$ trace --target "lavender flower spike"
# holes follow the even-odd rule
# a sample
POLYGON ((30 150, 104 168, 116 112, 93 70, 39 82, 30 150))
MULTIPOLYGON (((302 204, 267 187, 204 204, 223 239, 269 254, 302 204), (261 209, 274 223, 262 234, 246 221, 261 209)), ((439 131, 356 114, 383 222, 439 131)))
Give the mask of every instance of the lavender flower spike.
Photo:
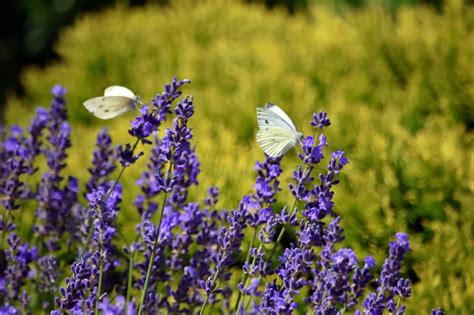
POLYGON ((397 307, 396 301, 394 300, 397 295, 405 299, 411 295, 411 289, 407 280, 400 277, 400 271, 402 262, 406 253, 411 250, 407 234, 403 233, 396 233, 396 242, 390 242, 389 258, 386 259, 383 265, 380 277, 377 281, 378 286, 377 290, 377 294, 371 294, 363 301, 364 310, 364 314, 371 314, 386 309, 392 313, 403 313, 404 306, 397 307))
POLYGON ((96 189, 100 186, 108 182, 110 174, 114 171, 116 167, 115 163, 117 158, 117 154, 111 146, 112 140, 106 128, 103 128, 97 136, 96 147, 93 153, 93 159, 92 163, 93 167, 89 168, 90 178, 86 185, 87 192, 91 192, 96 189))
POLYGON ((77 201, 78 184, 76 178, 70 177, 66 186, 62 189, 61 185, 63 180, 61 173, 66 164, 67 155, 66 151, 71 145, 70 138, 71 132, 71 128, 67 121, 67 116, 66 103, 64 97, 67 89, 57 85, 52 89, 53 97, 47 128, 49 146, 43 149, 49 170, 42 175, 40 185, 37 192, 37 198, 39 205, 37 209, 37 215, 39 220, 34 229, 42 238, 46 246, 52 250, 57 250, 59 246, 58 241, 61 235, 67 230, 68 226, 74 226, 74 224, 64 219, 71 217, 70 212, 73 206, 77 201))

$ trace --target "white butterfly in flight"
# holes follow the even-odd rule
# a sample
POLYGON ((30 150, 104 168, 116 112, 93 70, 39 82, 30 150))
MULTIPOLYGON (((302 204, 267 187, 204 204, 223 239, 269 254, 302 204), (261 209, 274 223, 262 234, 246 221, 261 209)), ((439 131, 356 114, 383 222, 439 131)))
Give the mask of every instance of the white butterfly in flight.
POLYGON ((104 92, 104 96, 96 97, 89 99, 83 103, 84 107, 91 113, 98 118, 103 119, 111 119, 121 115, 135 108, 140 101, 139 97, 135 95, 132 91, 125 87, 115 85, 106 88, 104 92))
POLYGON ((303 139, 303 133, 298 132, 294 124, 287 114, 278 106, 270 103, 268 103, 263 107, 257 108, 257 115, 259 130, 256 136, 257 142, 266 154, 271 157, 279 157, 285 154, 303 139))

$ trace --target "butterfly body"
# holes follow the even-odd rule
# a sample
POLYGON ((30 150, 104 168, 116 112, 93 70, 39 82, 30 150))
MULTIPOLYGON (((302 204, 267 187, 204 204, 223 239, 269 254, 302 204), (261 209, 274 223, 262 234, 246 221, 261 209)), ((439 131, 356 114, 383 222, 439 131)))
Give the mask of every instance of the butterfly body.
POLYGON ((294 124, 287 114, 276 105, 270 103, 266 103, 265 107, 257 108, 257 117, 259 128, 256 138, 259 145, 268 156, 276 158, 285 154, 300 142, 303 136, 300 132, 298 132, 294 124))
POLYGON ((92 98, 83 103, 84 107, 91 113, 98 118, 103 119, 110 119, 121 115, 135 108, 136 104, 139 102, 139 98, 129 89, 121 86, 111 86, 106 88, 103 96, 92 98))

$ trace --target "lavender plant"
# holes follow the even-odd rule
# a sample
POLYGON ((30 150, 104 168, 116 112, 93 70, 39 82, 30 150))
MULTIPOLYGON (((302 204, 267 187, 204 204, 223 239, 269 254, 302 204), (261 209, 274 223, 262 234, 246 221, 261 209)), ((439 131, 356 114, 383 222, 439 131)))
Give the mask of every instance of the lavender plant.
MULTIPOLYGON (((376 263, 373 257, 358 258, 353 249, 343 247, 344 236, 334 200, 334 188, 343 169, 350 162, 343 151, 330 152, 327 165, 323 167, 329 144, 323 132, 331 123, 325 112, 316 113, 310 123, 315 135, 306 136, 301 144, 300 163, 294 167, 292 183, 287 184, 293 200, 286 201, 277 199, 283 186, 280 180, 282 158, 268 158, 255 164, 256 178, 253 193, 242 197, 234 209, 222 209, 218 206, 219 188, 209 186, 202 202, 190 198, 189 189, 193 186, 199 188, 200 163, 195 150, 193 135, 189 123, 195 112, 193 97, 181 97, 183 85, 190 81, 174 79, 150 103, 143 106, 128 130, 134 141, 114 148, 107 129, 98 134, 96 148, 92 154, 92 165, 87 170, 91 176, 83 188, 75 177, 64 178, 63 172, 67 164, 67 151, 71 146, 64 87, 54 86, 51 110, 39 109, 28 129, 0 127, 0 191, 2 210, 0 217, 1 242, 0 265, 0 314, 24 314, 47 310, 52 314, 157 314, 161 313, 182 314, 234 313, 239 314, 288 314, 299 312, 318 314, 342 314, 348 312, 359 314, 402 314, 405 310, 403 300, 411 296, 410 281, 401 275, 403 258, 411 250, 407 234, 398 233, 390 244, 389 256, 382 264, 380 275, 376 274, 376 263), (136 224, 134 241, 128 245, 121 237, 117 219, 121 214, 122 188, 121 182, 124 172, 143 156, 139 145, 152 145, 146 166, 136 183, 141 189, 134 202, 140 219, 136 224), (33 205, 36 215, 28 235, 19 234, 17 217, 33 205), (296 235, 286 247, 280 242, 290 230, 296 235), (46 158, 46 169, 40 169, 36 162, 41 154, 46 158), (41 173, 38 181, 34 175, 39 168, 41 173), (169 127, 163 127, 167 120, 172 121, 169 127), (81 202, 80 193, 86 198, 81 202)), ((432 314, 444 314, 439 307, 432 314)))

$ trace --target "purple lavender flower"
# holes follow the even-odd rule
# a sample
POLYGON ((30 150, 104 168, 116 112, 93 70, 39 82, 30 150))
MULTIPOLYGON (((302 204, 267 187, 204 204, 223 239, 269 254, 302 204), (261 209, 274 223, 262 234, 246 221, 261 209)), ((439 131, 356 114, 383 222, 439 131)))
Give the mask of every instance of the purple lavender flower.
POLYGON ((375 266, 375 261, 373 257, 367 256, 364 262, 364 266, 362 267, 359 266, 356 268, 352 278, 353 284, 351 289, 349 301, 347 303, 347 309, 350 309, 356 306, 360 298, 363 294, 364 290, 370 282, 374 277, 370 272, 375 266))
MULTIPOLYGON (((58 85, 53 88, 53 100, 50 112, 39 108, 26 134, 17 126, 6 131, 0 124, 0 201, 7 210, 15 210, 23 199, 37 198, 39 220, 34 228, 42 251, 49 250, 48 255, 38 258, 38 249, 20 241, 14 232, 15 211, 0 215, 0 230, 7 238, 7 248, 0 248, 0 313, 17 314, 30 311, 31 303, 41 300, 41 308, 52 308, 49 298, 55 295, 56 310, 50 313, 156 314, 166 312, 173 314, 193 314, 200 306, 202 314, 207 304, 217 304, 225 312, 230 312, 229 302, 235 289, 229 285, 236 264, 242 265, 243 277, 237 286, 240 296, 249 296, 244 303, 239 299, 237 313, 291 314, 306 306, 297 304, 303 300, 315 314, 337 314, 349 311, 359 314, 403 313, 406 307, 398 300, 412 296, 410 281, 400 276, 401 264, 410 247, 407 234, 397 233, 395 242, 390 243, 389 258, 384 262, 380 277, 374 281, 375 260, 369 256, 359 264, 354 250, 337 245, 344 239, 339 217, 335 213, 333 186, 339 184, 338 175, 349 162, 343 151, 333 152, 326 170, 315 176, 313 172, 324 158, 324 147, 328 146, 327 139, 320 131, 331 124, 325 112, 314 114, 311 124, 315 128, 316 136, 304 139, 299 157, 303 163, 293 173, 294 181, 289 187, 294 199, 292 206, 284 206, 279 212, 275 207, 280 189, 281 159, 268 158, 254 167, 257 172, 254 194, 243 196, 236 210, 217 209, 218 189, 212 186, 202 204, 189 200, 190 187, 198 185, 200 164, 191 141, 193 136, 188 124, 195 111, 192 97, 185 97, 172 108, 173 104, 181 94, 180 87, 189 81, 174 79, 149 105, 145 105, 132 123, 129 132, 136 139, 134 145, 127 144, 114 151, 106 129, 99 134, 85 194, 89 206, 78 203, 79 183, 75 177, 63 178, 70 138, 71 129, 68 123, 64 97, 66 90, 58 85), (120 175, 143 154, 135 151, 139 144, 152 144, 149 138, 153 133, 155 140, 147 166, 137 183, 141 191, 134 202, 142 219, 136 227, 137 240, 124 249, 130 273, 122 267, 125 259, 116 247, 118 231, 116 224, 123 191, 118 181, 109 182, 117 158, 122 164, 120 175), (42 175, 37 192, 26 186, 24 178, 35 172, 34 159, 40 152, 45 155, 48 169, 42 175), (296 241, 283 251, 276 264, 272 259, 284 231, 289 226, 295 229, 296 241), (251 244, 245 263, 238 260, 247 226, 251 226, 260 245, 251 244), (72 273, 58 292, 60 269, 74 251, 80 256, 71 266, 72 273), (158 136, 159 127, 173 114, 171 126, 158 136), (278 224, 283 226, 270 252, 267 245, 274 241, 278 224), (138 290, 144 293, 138 304, 133 294, 138 290), (35 288, 38 296, 30 295, 35 288), (376 292, 366 292, 373 286, 376 292), (253 311, 246 309, 253 303, 253 311)), ((431 314, 445 314, 439 307, 431 314)))
POLYGON ((431 315, 445 315, 445 313, 441 307, 437 307, 439 308, 434 309, 431 311, 431 315))
POLYGON ((279 289, 281 293, 277 295, 285 297, 284 302, 282 302, 275 304, 278 308, 273 310, 275 311, 283 309, 285 313, 290 313, 299 305, 294 301, 293 297, 298 294, 300 289, 304 287, 309 282, 306 278, 311 272, 311 266, 315 257, 312 250, 298 248, 291 244, 291 247, 286 249, 282 256, 279 259, 281 264, 277 271, 277 273, 282 282, 282 286, 275 286, 269 291, 265 291, 264 298, 267 294, 274 295, 275 293, 275 289, 279 289))
POLYGON ((229 227, 221 232, 218 238, 218 242, 220 249, 212 259, 216 266, 216 270, 223 271, 233 262, 234 255, 238 253, 243 236, 244 236, 243 231, 246 225, 245 223, 247 219, 248 213, 246 205, 241 202, 237 210, 232 211, 227 217, 229 227))
MULTIPOLYGON (((187 120, 189 117, 179 115, 181 109, 177 110, 178 118, 174 120, 173 128, 166 130, 165 137, 161 140, 155 137, 155 145, 152 151, 147 166, 148 170, 143 173, 137 184, 141 187, 143 195, 139 196, 136 201, 136 204, 142 217, 147 219, 151 217, 157 208, 156 203, 151 201, 152 198, 162 192, 170 193, 169 202, 176 208, 182 207, 187 195, 187 189, 192 185, 197 183, 197 176, 199 172, 199 163, 193 149, 188 142, 191 137, 190 131, 187 127, 187 120)), ((182 107, 186 112, 191 111, 193 106, 191 98, 186 98, 177 105, 177 109, 182 107)))
POLYGON ((94 232, 93 237, 95 245, 95 249, 100 251, 99 255, 103 260, 105 273, 109 271, 115 267, 115 262, 112 255, 115 251, 115 247, 112 245, 112 241, 116 233, 115 222, 118 215, 119 207, 119 203, 121 202, 122 190, 120 183, 115 185, 116 186, 110 187, 112 185, 103 185, 86 196, 89 202, 89 208, 93 211, 94 223, 94 232))
MULTIPOLYGON (((267 157, 263 163, 257 162, 254 168, 257 172, 256 184, 254 185, 255 193, 250 196, 244 196, 239 206, 239 210, 243 210, 248 225, 254 227, 256 233, 257 227, 261 226, 258 236, 261 244, 270 242, 275 234, 275 229, 278 223, 277 217, 275 215, 272 206, 276 201, 276 194, 280 190, 279 186, 280 182, 278 179, 282 172, 280 164, 282 158, 275 158, 267 157)), ((246 296, 248 293, 257 294, 257 288, 253 286, 260 282, 257 275, 267 273, 267 268, 265 262, 265 254, 260 244, 259 248, 249 248, 250 255, 248 255, 243 267, 244 276, 238 285, 241 292, 246 296), (254 259, 251 265, 247 259, 254 259)), ((242 239, 237 236, 235 244, 227 248, 228 252, 234 251, 238 253, 242 239)), ((229 266, 232 261, 232 257, 230 260, 215 269, 220 272, 229 266)), ((242 232, 247 224, 242 224, 238 229, 242 232)), ((231 227, 226 232, 229 236, 234 232, 231 227)), ((240 295, 239 297, 239 305, 241 304, 240 295)))
POLYGON ((180 87, 185 84, 191 82, 188 80, 178 80, 174 77, 171 84, 166 84, 164 92, 162 94, 158 94, 152 102, 154 106, 143 106, 141 110, 141 115, 136 117, 134 121, 131 122, 131 128, 129 133, 144 143, 151 143, 146 138, 150 136, 155 131, 157 131, 162 122, 167 119, 167 114, 171 113, 171 105, 181 94, 180 87))
POLYGON ((172 102, 176 100, 182 93, 180 89, 182 85, 190 83, 190 80, 186 79, 182 80, 178 80, 175 76, 170 84, 165 84, 164 90, 162 94, 158 94, 152 102, 155 108, 153 109, 157 112, 157 117, 162 121, 166 121, 166 115, 171 113, 171 106, 172 102))
MULTIPOLYGON (((179 255, 172 256, 170 260, 170 267, 174 270, 184 270, 184 273, 179 280, 178 285, 176 290, 169 289, 167 295, 174 298, 167 303, 169 312, 174 313, 181 312, 188 313, 203 303, 203 299, 201 291, 203 280, 211 276, 211 264, 209 257, 213 256, 217 247, 218 231, 219 227, 222 223, 224 215, 215 209, 218 199, 218 191, 215 187, 211 187, 208 191, 208 196, 205 200, 206 207, 200 210, 197 204, 190 203, 184 207, 185 212, 180 214, 179 221, 182 232, 176 234, 171 246, 179 255), (189 247, 192 243, 199 244, 201 248, 192 254, 187 265, 184 259, 189 253, 189 247), (183 308, 183 304, 190 308, 183 308)), ((221 292, 225 293, 225 289, 221 292)))
POLYGON ((0 306, 0 315, 12 315, 21 314, 19 310, 14 307, 10 305, 4 304, 6 305, 0 306))
POLYGON ((32 272, 31 264, 37 260, 38 249, 35 247, 30 247, 28 243, 21 244, 21 240, 15 233, 11 232, 7 240, 8 246, 4 252, 7 265, 5 272, 0 278, 0 281, 3 282, 3 290, 0 290, 0 297, 3 296, 4 303, 7 305, 13 305, 18 298, 22 297, 24 301, 29 298, 24 294, 20 295, 21 289, 23 287, 30 276, 30 272, 32 272))
POLYGON ((54 295, 58 289, 58 284, 59 274, 58 265, 56 257, 50 255, 46 255, 37 259, 37 267, 39 274, 38 290, 42 293, 43 298, 42 299, 41 305, 43 309, 49 309, 54 306, 51 299, 54 295))
POLYGON ((311 173, 313 168, 310 166, 305 172, 301 166, 298 166, 296 170, 293 173, 293 177, 295 184, 290 183, 289 188, 291 192, 295 199, 299 201, 304 200, 309 196, 310 190, 305 187, 310 184, 315 178, 310 177, 310 173, 311 173))
POLYGON ((314 222, 306 222, 301 226, 301 230, 296 232, 296 234, 299 238, 299 242, 300 246, 308 248, 314 246, 322 247, 324 243, 323 235, 324 229, 324 223, 320 221, 314 222))
POLYGON ((230 212, 231 213, 226 217, 229 225, 227 228, 221 230, 218 237, 219 250, 211 256, 212 260, 215 265, 215 268, 211 276, 208 277, 206 281, 201 281, 200 285, 207 295, 207 299, 212 301, 215 297, 215 294, 222 292, 217 286, 217 279, 223 279, 224 281, 230 277, 230 273, 227 269, 234 261, 235 256, 239 251, 242 240, 244 236, 243 229, 245 228, 248 215, 248 210, 246 204, 242 202, 240 202, 238 209, 230 212))
POLYGON ((140 111, 140 115, 135 118, 131 123, 131 128, 128 133, 137 139, 136 143, 132 146, 128 144, 119 147, 120 162, 123 167, 127 167, 135 163, 138 158, 142 155, 142 152, 135 154, 135 149, 139 141, 145 144, 151 144, 152 142, 147 139, 151 134, 157 131, 162 123, 167 120, 167 116, 171 111, 171 104, 182 94, 180 87, 185 84, 191 82, 188 80, 178 80, 175 76, 171 84, 166 84, 163 94, 158 94, 152 102, 153 106, 149 105, 144 105, 140 111))
POLYGON ((66 90, 62 87, 58 85, 52 88, 53 99, 47 127, 49 146, 44 149, 49 170, 42 175, 40 183, 37 193, 38 206, 37 211, 37 216, 39 220, 34 229, 41 237, 47 248, 51 250, 57 250, 59 245, 58 241, 61 235, 70 227, 76 224, 65 219, 71 217, 70 212, 74 205, 77 201, 78 187, 77 179, 70 177, 65 188, 61 188, 62 179, 61 171, 65 166, 65 159, 67 158, 66 149, 71 146, 70 139, 71 128, 67 122, 67 114, 64 97, 66 90))
MULTIPOLYGON (((96 147, 93 153, 92 167, 89 168, 90 178, 86 185, 86 189, 85 196, 99 189, 103 190, 108 188, 111 173, 116 169, 116 161, 118 157, 118 153, 111 146, 112 139, 108 133, 107 129, 103 128, 97 136, 96 147)), ((93 211, 90 208, 78 203, 76 203, 71 209, 74 226, 70 228, 70 232, 74 235, 75 239, 81 244, 78 249, 78 251, 82 256, 90 248, 91 226, 94 219, 93 211)))
POLYGON ((112 140, 106 128, 105 128, 100 131, 97 137, 96 148, 93 153, 92 167, 88 169, 90 174, 90 179, 86 185, 87 192, 91 192, 109 181, 110 175, 116 168, 115 162, 117 158, 117 155, 115 151, 111 146, 112 140))
POLYGON ((126 298, 118 294, 115 299, 115 303, 113 303, 107 298, 105 298, 100 302, 98 307, 101 314, 108 315, 132 315, 136 314, 136 307, 134 302, 130 302, 127 304, 125 299, 126 298))
POLYGON ((18 203, 19 199, 29 199, 33 197, 33 194, 22 178, 24 174, 29 175, 33 174, 37 170, 33 167, 35 158, 41 151, 41 134, 48 121, 48 112, 41 108, 37 110, 37 115, 32 121, 28 129, 30 133, 30 137, 25 137, 21 128, 17 126, 13 126, 10 131, 9 135, 3 135, 4 131, 1 132, 0 143, 0 160, 3 160, 0 164, 0 195, 5 197, 0 201, 7 210, 13 210, 19 207, 18 203))
POLYGON ((171 174, 173 182, 173 188, 169 199, 171 204, 176 208, 182 206, 187 198, 187 193, 189 186, 198 184, 197 177, 200 172, 200 163, 195 153, 194 148, 191 147, 190 140, 192 137, 191 130, 187 125, 189 119, 194 112, 193 98, 187 97, 178 103, 175 109, 176 117, 173 122, 173 129, 166 129, 165 142, 169 141, 172 151, 173 172, 171 174))
POLYGON ((390 247, 389 256, 385 261, 383 265, 380 277, 377 281, 378 286, 376 294, 372 294, 364 300, 363 304, 364 308, 364 314, 370 314, 373 312, 378 312, 386 308, 391 312, 403 313, 403 305, 396 307, 397 303, 393 300, 397 296, 404 298, 411 296, 411 289, 408 280, 401 278, 400 275, 401 264, 406 253, 411 250, 407 234, 401 233, 396 233, 396 242, 390 242, 390 247))
POLYGON ((319 310, 323 314, 326 312, 337 312, 337 304, 347 305, 350 299, 349 295, 352 289, 351 278, 351 274, 357 267, 357 259, 354 252, 350 249, 345 248, 335 251, 335 244, 343 239, 343 231, 339 226, 340 216, 330 222, 324 232, 323 238, 325 243, 317 261, 315 270, 313 269, 314 278, 312 286, 313 292, 310 299, 315 309, 319 310))
POLYGON ((269 273, 270 269, 266 262, 265 252, 263 249, 263 244, 267 244, 271 242, 275 236, 277 224, 282 222, 281 218, 286 219, 285 213, 285 207, 280 214, 275 215, 272 207, 276 200, 276 193, 280 190, 279 186, 280 182, 278 179, 282 172, 280 165, 281 158, 274 158, 268 157, 263 163, 257 162, 255 168, 258 175, 254 186, 255 190, 255 194, 248 196, 244 196, 241 202, 248 207, 248 225, 254 228, 254 236, 260 226, 258 237, 260 244, 258 248, 254 247, 253 240, 250 242, 247 258, 242 268, 243 274, 242 281, 237 285, 240 292, 237 302, 237 312, 242 312, 243 299, 245 295, 250 295, 254 297, 258 297, 262 294, 258 289, 261 277, 269 273), (252 259, 252 264, 249 263, 249 259, 252 259))
POLYGON ((47 127, 50 115, 46 109, 40 107, 36 111, 36 116, 32 119, 28 130, 30 134, 30 138, 28 142, 29 148, 33 154, 35 156, 42 152, 42 146, 43 144, 41 140, 43 133, 44 129, 47 127))
POLYGON ((154 112, 149 113, 149 105, 144 105, 140 111, 141 115, 137 116, 135 120, 131 122, 131 127, 132 127, 129 131, 130 134, 145 143, 149 143, 149 141, 145 139, 150 136, 153 132, 157 130, 161 122, 156 116, 154 112))
POLYGON ((123 168, 124 167, 128 167, 136 162, 143 154, 143 152, 139 152, 136 155, 134 151, 136 146, 132 146, 129 144, 127 144, 123 146, 119 146, 117 149, 119 154, 119 160, 123 168))
MULTIPOLYGON (((155 138, 155 147, 152 152, 152 156, 148 165, 148 169, 142 176, 138 183, 142 188, 143 195, 138 197, 135 203, 138 207, 144 221, 137 228, 141 233, 146 244, 144 255, 147 263, 138 264, 143 277, 138 283, 139 287, 143 283, 145 293, 141 310, 149 312, 158 304, 164 303, 169 305, 165 298, 161 302, 155 297, 150 297, 155 291, 156 271, 151 276, 149 267, 158 269, 155 265, 160 259, 164 246, 170 246, 174 249, 173 254, 169 259, 168 268, 159 268, 169 273, 182 268, 182 255, 187 252, 192 240, 192 236, 199 233, 197 226, 192 222, 180 224, 180 221, 186 221, 186 217, 190 216, 198 220, 202 217, 196 204, 186 204, 189 186, 197 184, 197 176, 200 171, 200 164, 192 146, 189 141, 192 137, 191 131, 186 124, 194 112, 193 98, 186 97, 176 105, 174 110, 176 117, 173 121, 173 127, 165 130, 165 136, 160 140, 155 138), (150 219, 153 214, 157 209, 157 204, 150 199, 160 193, 164 195, 158 226, 153 226, 150 219), (173 230, 181 225, 182 232, 173 237, 173 230), (150 304, 152 300, 156 301, 155 305, 150 304)), ((169 111, 167 104, 171 102, 180 95, 179 91, 174 91, 169 85, 156 103, 160 105, 156 108, 163 114, 169 111)), ((183 292, 174 292, 170 290, 169 294, 174 295, 181 299, 183 292)))
POLYGON ((208 196, 205 198, 204 203, 208 208, 208 210, 215 209, 216 206, 218 202, 219 192, 219 188, 215 187, 210 187, 208 190, 208 196))
POLYGON ((324 143, 317 145, 315 145, 315 140, 312 136, 308 136, 303 140, 302 145, 302 147, 303 153, 299 153, 298 156, 302 159, 305 164, 318 164, 324 156, 323 155, 323 148, 325 144, 324 143))
MULTIPOLYGON (((258 297, 262 296, 262 292, 258 291, 258 288, 261 281, 259 278, 252 278, 250 282, 250 285, 246 287, 244 287, 242 283, 240 283, 238 284, 238 288, 244 295, 248 295, 258 297)), ((250 274, 252 274, 252 272, 250 271, 246 271, 250 274)), ((245 265, 248 266, 248 265, 249 264, 245 265)))
POLYGON ((281 165, 280 167, 281 158, 274 158, 268 157, 263 163, 257 162, 254 168, 257 172, 256 182, 254 186, 256 192, 248 198, 244 197, 243 200, 247 205, 251 211, 249 217, 249 225, 253 227, 266 224, 272 220, 274 216, 272 206, 276 201, 276 193, 281 190, 279 187, 280 181, 278 179, 282 172, 281 165))
POLYGON ((292 310, 296 309, 297 305, 295 302, 288 303, 287 299, 287 295, 285 291, 280 288, 276 283, 276 281, 270 282, 272 283, 267 283, 265 289, 265 293, 262 298, 260 305, 255 305, 255 312, 265 314, 291 314, 292 310))
POLYGON ((85 255, 71 265, 72 274, 71 278, 66 278, 66 288, 60 288, 61 297, 56 297, 55 301, 59 308, 56 310, 57 314, 78 312, 93 313, 95 308, 95 302, 94 300, 96 293, 98 278, 98 256, 85 255))
POLYGON ((321 129, 324 127, 327 127, 331 125, 329 118, 327 117, 327 113, 323 112, 319 112, 318 114, 314 113, 313 116, 313 120, 311 121, 311 125, 316 128, 321 129))
POLYGON ((21 128, 17 126, 13 126, 5 139, 0 142, 0 156, 2 163, 0 163, 0 196, 2 196, 0 202, 6 209, 10 211, 18 209, 19 207, 18 200, 29 197, 30 191, 23 181, 24 175, 31 174, 34 172, 33 166, 30 162, 31 155, 31 151, 28 149, 27 140, 24 136, 21 128))
POLYGON ((338 185, 339 181, 336 176, 338 175, 344 166, 348 163, 348 159, 344 156, 344 152, 338 151, 333 153, 328 166, 328 170, 326 174, 319 174, 320 185, 316 185, 312 191, 306 194, 306 199, 307 201, 302 212, 303 215, 311 222, 316 222, 322 219, 328 215, 333 215, 333 210, 334 203, 332 200, 334 194, 332 190, 333 185, 338 185))
MULTIPOLYGON (((256 184, 254 185, 255 191, 253 195, 243 197, 242 202, 248 209, 248 217, 247 221, 249 226, 254 227, 254 234, 259 226, 258 237, 260 244, 258 248, 249 248, 249 253, 243 267, 244 274, 242 280, 239 284, 239 290, 245 295, 251 294, 255 296, 259 295, 255 285, 260 282, 259 275, 264 275, 269 271, 265 261, 265 254, 262 245, 270 243, 274 237, 278 223, 282 223, 282 218, 286 218, 284 208, 280 214, 274 215, 273 205, 276 201, 276 193, 282 189, 278 188, 280 183, 279 178, 282 172, 280 164, 282 158, 275 158, 267 157, 263 163, 257 162, 254 168, 257 172, 256 184), (252 264, 250 265, 248 259, 252 258, 252 264)), ((239 308, 242 302, 239 295, 239 308)), ((254 245, 253 240, 249 247, 254 245)))
POLYGON ((346 165, 350 162, 349 161, 347 157, 345 157, 345 155, 343 151, 339 150, 337 152, 333 152, 331 156, 332 156, 332 158, 328 167, 329 172, 330 172, 335 175, 339 174, 340 170, 346 165))
POLYGON ((158 312, 159 304, 156 294, 156 286, 161 282, 166 282, 169 278, 166 266, 166 259, 164 255, 165 250, 165 246, 159 244, 160 232, 156 225, 149 220, 145 220, 137 226, 138 233, 142 242, 134 244, 134 247, 143 254, 144 260, 135 264, 135 268, 140 272, 141 276, 134 282, 134 287, 144 291, 150 262, 151 260, 151 272, 148 279, 147 290, 142 310, 146 313, 154 313, 158 312))

